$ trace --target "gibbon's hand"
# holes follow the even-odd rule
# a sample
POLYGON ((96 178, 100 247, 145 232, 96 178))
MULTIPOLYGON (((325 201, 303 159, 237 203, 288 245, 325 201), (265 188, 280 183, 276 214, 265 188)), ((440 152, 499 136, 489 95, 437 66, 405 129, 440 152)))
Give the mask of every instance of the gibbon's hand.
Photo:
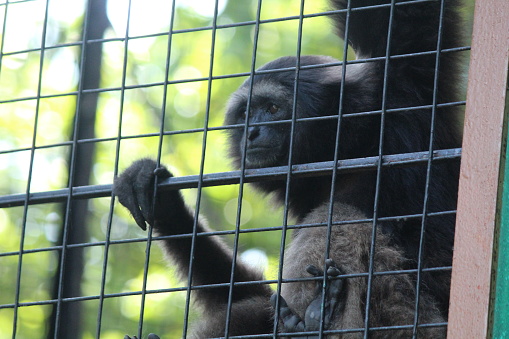
MULTIPOLYGON (((315 297, 308 306, 305 313, 305 319, 301 319, 288 305, 284 298, 280 296, 280 300, 279 304, 280 310, 279 318, 282 323, 281 327, 284 332, 295 333, 293 332, 316 331, 320 329, 322 301, 322 281, 316 281, 316 288, 315 297)), ((323 316, 324 320, 324 329, 328 329, 333 319, 334 312, 338 307, 340 302, 339 297, 344 287, 344 283, 343 279, 333 279, 343 273, 337 266, 332 259, 326 259, 326 273, 325 277, 329 280, 326 287, 325 294, 325 303, 323 316)), ((324 272, 315 266, 311 265, 305 270, 310 274, 316 277, 324 277, 324 272)), ((276 306, 277 293, 271 296, 271 303, 275 309, 276 306)), ((318 338, 318 336, 307 336, 308 339, 314 338, 318 338)))
MULTIPOLYGON (((339 296, 344 287, 344 279, 331 279, 343 273, 337 266, 332 259, 326 259, 326 279, 329 280, 326 286, 325 295, 324 318, 324 325, 327 330, 332 322, 334 312, 340 302, 339 296)), ((313 300, 307 308, 305 314, 305 319, 306 329, 310 330, 319 330, 320 326, 320 318, 322 299, 322 289, 323 285, 321 281, 316 281, 316 293, 317 297, 313 300)), ((316 277, 320 277, 324 276, 324 272, 311 264, 307 269, 308 273, 316 277)))
MULTIPOLYGON (((154 220, 164 218, 167 210, 172 208, 171 204, 161 209, 161 199, 156 199, 156 206, 153 206, 154 186, 154 181, 156 176, 161 179, 165 179, 174 176, 164 167, 157 167, 157 163, 153 160, 149 159, 141 159, 136 161, 119 176, 115 179, 114 183, 113 192, 118 198, 119 202, 129 210, 139 227, 146 231, 146 223, 154 226, 154 220)), ((178 205, 182 205, 182 199, 179 193, 174 191, 171 197, 178 200, 178 205)), ((169 199, 165 197, 164 202, 166 206, 169 199)))
MULTIPOLYGON (((148 339, 160 339, 160 337, 152 333, 150 333, 147 338, 148 339)), ((125 335, 124 339, 138 339, 137 336, 129 337, 131 336, 125 335)))

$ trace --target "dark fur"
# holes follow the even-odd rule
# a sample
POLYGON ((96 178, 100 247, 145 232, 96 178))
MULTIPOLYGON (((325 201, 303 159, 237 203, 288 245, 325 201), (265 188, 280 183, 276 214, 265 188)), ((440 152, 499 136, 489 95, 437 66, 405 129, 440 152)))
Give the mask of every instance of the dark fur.
MULTIPOLYGON (((339 145, 339 159, 378 155, 381 120, 380 114, 357 116, 350 114, 382 110, 385 61, 346 65, 345 83, 341 86, 342 70, 341 66, 307 69, 299 72, 295 118, 342 115, 339 145), (342 107, 338 107, 342 88, 342 107)), ((268 121, 288 120, 292 117, 295 71, 257 74, 247 81, 232 95, 226 115, 226 124, 244 124, 251 87, 248 136, 242 128, 229 130, 230 154, 236 166, 262 167, 288 164, 291 123, 260 125, 268 121), (278 106, 274 113, 269 111, 272 104, 278 106)), ((159 192, 154 217, 150 212, 155 162, 143 160, 132 165, 114 184, 120 202, 128 207, 141 227, 147 220, 158 236, 191 233, 194 219, 178 192, 159 192)), ((435 54, 390 59, 386 82, 385 109, 432 105, 435 54)), ((394 10, 390 56, 436 50, 440 2, 434 1, 397 6, 394 10)), ((369 326, 412 325, 415 299, 415 277, 410 275, 383 275, 373 279, 369 326)), ((384 168, 381 175, 378 217, 422 214, 426 179, 426 165, 401 168, 384 168)), ((415 268, 422 222, 420 218, 403 218, 397 221, 380 222, 378 226, 374 270, 379 271, 415 268)), ((383 154, 428 151, 430 141, 431 108, 385 113, 383 154)), ((267 285, 248 284, 234 287, 229 335, 271 333, 273 325, 272 312, 268 299, 272 292, 267 285)), ((376 171, 338 176, 335 188, 332 221, 373 217, 376 171)), ((291 164, 333 160, 336 141, 337 119, 300 121, 295 124, 291 164)), ((348 40, 360 58, 385 56, 390 7, 351 11, 348 40)), ((370 224, 333 226, 330 256, 345 274, 367 272, 371 231, 370 224)), ((289 211, 300 223, 327 222, 331 178, 326 176, 290 180, 289 211)), ((229 282, 232 259, 231 251, 213 237, 196 237, 193 265, 193 286, 229 282)), ((299 230, 285 256, 284 277, 306 277, 305 268, 309 263, 322 268, 325 258, 325 227, 299 230)), ((455 216, 447 216, 427 217, 422 262, 424 268, 451 265, 455 216)), ((446 321, 447 316, 450 275, 448 271, 422 274, 419 323, 446 321)), ((455 210, 459 165, 457 161, 432 165, 427 212, 455 210)), ((228 286, 194 291, 195 299, 205 308, 204 319, 194 333, 199 338, 224 335, 228 286)), ((366 284, 365 278, 350 278, 346 280, 341 307, 335 313, 330 329, 364 327, 366 284)), ((436 110, 433 149, 444 149, 460 147, 456 110, 451 107, 436 110)), ((458 57, 450 53, 441 55, 437 103, 455 102, 458 80, 458 57)), ((309 283, 283 284, 282 295, 296 314, 302 316, 316 292, 309 283)), ((441 48, 457 47, 459 37, 457 0, 446 0, 441 48)), ((191 243, 190 238, 164 239, 164 248, 179 267, 183 276, 187 276, 191 243)), ((254 183, 259 190, 272 193, 280 204, 284 202, 286 181, 254 183)), ((237 262, 234 281, 253 281, 263 279, 262 275, 237 262)), ((259 70, 268 70, 297 66, 296 57, 284 57, 266 64, 259 70)), ((323 56, 302 56, 300 66, 331 63, 336 60, 323 56)), ((389 2, 385 0, 353 0, 353 8, 389 2)), ((409 332, 375 332, 371 337, 407 337, 409 332)), ((427 338, 439 338, 445 336, 443 327, 422 332, 427 338)), ((334 16, 341 38, 344 34, 345 13, 334 16)), ((333 9, 346 8, 346 0, 332 0, 333 9)), ((198 232, 207 231, 202 221, 198 226, 198 232)), ((350 334, 343 337, 356 337, 360 334, 350 334)), ((162 171, 162 176, 169 176, 168 171, 162 171)))

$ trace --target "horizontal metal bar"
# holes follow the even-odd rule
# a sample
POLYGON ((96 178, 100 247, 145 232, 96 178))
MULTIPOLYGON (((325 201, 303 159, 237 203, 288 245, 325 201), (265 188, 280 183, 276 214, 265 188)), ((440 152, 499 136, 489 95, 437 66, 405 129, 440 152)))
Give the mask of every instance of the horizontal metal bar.
MULTIPOLYGON (((238 184, 242 175, 245 182, 252 182, 278 180, 285 180, 289 170, 288 166, 275 167, 256 169, 246 169, 243 174, 240 170, 235 171, 204 174, 201 179, 199 175, 167 178, 158 185, 160 190, 172 190, 198 187, 200 180, 203 187, 212 186, 238 184)), ((428 162, 430 153, 426 151, 420 152, 389 155, 382 156, 382 167, 400 167, 428 162)), ((291 169, 292 178, 322 176, 331 174, 334 166, 332 161, 293 165, 291 169)), ((337 169, 339 173, 349 173, 376 169, 380 158, 376 156, 363 158, 341 160, 337 161, 337 169)), ((78 199, 86 199, 112 196, 112 184, 100 185, 81 186, 72 188, 72 197, 78 199)), ((31 193, 28 197, 30 205, 48 203, 62 202, 66 200, 69 193, 69 188, 59 189, 59 190, 31 193)), ((0 196, 0 208, 23 206, 27 197, 25 193, 0 196)), ((433 151, 433 161, 441 161, 449 159, 459 159, 461 155, 461 147, 452 149, 438 150, 433 151)))
MULTIPOLYGON (((361 277, 366 277, 371 274, 374 276, 412 274, 417 273, 418 269, 405 269, 403 270, 391 270, 371 273, 365 272, 342 274, 336 277, 336 279, 347 279, 361 277)), ((264 279, 262 280, 244 281, 234 282, 234 286, 263 285, 278 284, 278 279, 264 279)), ((186 285, 181 287, 176 287, 160 289, 147 289, 143 293, 152 294, 169 293, 186 291, 188 288, 186 285)), ((56 304, 59 299, 50 299, 46 300, 21 302, 16 305, 21 307, 56 304)), ((60 298, 61 302, 76 302, 94 300, 100 299, 101 295, 90 295, 86 296, 60 298)), ((142 290, 137 291, 121 292, 104 294, 103 298, 116 298, 120 297, 142 295, 142 290)), ((193 290, 199 290, 226 287, 230 286, 229 282, 225 283, 219 283, 203 285, 194 285, 190 287, 193 290)), ((302 278, 282 279, 282 282, 295 282, 318 281, 324 278, 320 277, 300 277, 302 278)), ((436 272, 451 271, 452 266, 440 266, 442 267, 423 268, 421 272, 436 272)), ((7 304, 0 304, 0 310, 5 309, 14 308, 16 304, 11 303, 7 304)))
MULTIPOLYGON (((328 223, 312 223, 310 224, 289 224, 285 226, 275 226, 251 228, 240 229, 238 230, 232 229, 216 231, 210 231, 197 233, 195 237, 223 236, 228 235, 252 233, 269 232, 287 230, 302 229, 318 227, 326 227, 328 223)), ((26 254, 43 252, 58 251, 62 250, 65 246, 59 245, 53 245, 55 246, 33 248, 20 251, 0 252, 0 258, 10 256, 18 256, 21 254, 26 254)), ((406 220, 422 218, 424 214, 410 214, 408 215, 381 217, 377 218, 378 222, 406 220)), ((106 241, 95 241, 90 242, 67 244, 65 248, 69 249, 76 248, 82 248, 102 246, 106 246, 106 241)), ((147 237, 136 238, 112 240, 108 240, 108 245, 113 245, 142 242, 146 242, 148 238, 147 237)), ((337 221, 332 222, 333 226, 342 225, 352 225, 362 223, 373 223, 372 218, 337 221)), ((177 239, 194 237, 192 233, 185 234, 158 236, 152 236, 151 240, 177 239)), ((449 211, 430 212, 425 215, 428 217, 432 217, 456 214, 456 210, 447 210, 449 211)))
MULTIPOLYGON (((418 110, 448 107, 464 106, 467 101, 455 101, 445 103, 414 106, 394 108, 390 108, 383 110, 383 112, 389 114, 393 113, 410 112, 418 110)), ((240 124, 224 125, 204 128, 197 128, 169 131, 163 131, 164 136, 185 134, 192 133, 202 133, 205 131, 227 131, 233 129, 244 129, 245 123, 240 124)), ((30 147, 0 150, 0 155, 19 152, 29 151, 33 149, 43 149, 59 147, 70 147, 74 145, 75 141, 66 141, 57 143, 30 147)), ((296 118, 294 122, 300 122, 326 120, 337 120, 339 115, 331 115, 308 117, 296 118)), ((383 114, 381 109, 380 110, 367 111, 344 114, 342 118, 352 119, 358 117, 383 114)), ((106 137, 102 138, 81 139, 76 141, 77 144, 84 144, 106 142, 118 140, 118 137, 106 137)), ((288 119, 286 120, 280 120, 260 122, 250 122, 250 126, 260 126, 284 124, 291 124, 294 120, 288 119)), ((147 133, 121 136, 120 140, 155 137, 160 137, 160 132, 147 133)))
MULTIPOLYGON (((347 12, 347 9, 340 9, 306 14, 289 16, 258 20, 253 20, 223 24, 182 29, 176 29, 164 32, 123 37, 92 39, 88 39, 85 41, 79 41, 57 44, 48 46, 44 46, 40 48, 33 48, 8 52, 3 53, 3 56, 8 56, 33 52, 38 52, 42 50, 76 46, 81 47, 84 43, 89 44, 97 43, 122 42, 126 40, 130 40, 162 37, 172 35, 198 32, 234 28, 248 26, 252 26, 273 23, 313 18, 317 17, 334 15, 347 12)), ((390 4, 381 4, 354 8, 350 11, 362 11, 367 9, 376 8, 390 7, 390 4)), ((395 4, 396 6, 411 5, 421 2, 432 2, 436 0, 410 0, 401 2, 395 4)), ((36 0, 19 0, 14 3, 32 2, 36 0)), ((8 3, 0 3, 0 7, 10 4, 8 3)))
MULTIPOLYGON (((134 85, 128 85, 120 87, 112 87, 85 89, 80 91, 73 91, 61 93, 14 98, 6 100, 0 100, 0 104, 11 103, 31 100, 53 98, 68 96, 75 96, 82 92, 87 94, 94 93, 114 92, 117 91, 146 88, 169 85, 216 80, 230 79, 233 78, 248 77, 252 75, 278 73, 282 72, 295 71, 297 67, 289 67, 284 68, 263 70, 255 70, 253 74, 250 72, 244 72, 206 77, 182 79, 164 81, 147 83, 134 85)), ((388 58, 389 60, 416 56, 431 55, 437 55, 437 50, 412 53, 393 55, 386 57, 375 57, 363 59, 348 60, 347 64, 369 63, 379 61, 384 61, 388 58)), ((303 70, 339 66, 343 65, 342 61, 312 65, 306 65, 299 68, 303 70)), ((469 46, 457 47, 439 50, 440 54, 468 51, 472 48, 469 46)), ((33 51, 38 51, 42 49, 36 49, 33 51)), ((76 43, 80 46, 83 43, 76 43)), ((43 49, 51 49, 49 47, 43 49)))

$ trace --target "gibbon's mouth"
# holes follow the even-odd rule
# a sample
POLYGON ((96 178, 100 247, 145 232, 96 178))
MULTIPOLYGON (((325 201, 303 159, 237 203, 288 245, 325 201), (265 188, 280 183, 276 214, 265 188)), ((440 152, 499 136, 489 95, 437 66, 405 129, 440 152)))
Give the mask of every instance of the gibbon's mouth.
POLYGON ((278 147, 257 147, 255 148, 248 148, 246 154, 246 165, 250 168, 268 167, 275 166, 279 166, 278 147))

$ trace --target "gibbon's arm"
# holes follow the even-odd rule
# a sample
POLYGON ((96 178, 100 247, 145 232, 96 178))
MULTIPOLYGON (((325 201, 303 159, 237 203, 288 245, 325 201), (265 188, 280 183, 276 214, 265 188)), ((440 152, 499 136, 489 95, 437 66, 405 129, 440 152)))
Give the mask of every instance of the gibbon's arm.
MULTIPOLYGON (((194 212, 186 206, 179 191, 170 191, 158 192, 154 207, 152 202, 155 176, 162 178, 172 177, 171 173, 164 167, 157 168, 156 162, 149 159, 142 159, 135 162, 116 179, 114 185, 114 193, 118 196, 119 202, 129 210, 140 228, 146 230, 146 223, 150 224, 157 236, 183 235, 193 233, 194 219, 194 212)), ((232 266, 232 253, 216 236, 196 236, 193 257, 193 266, 192 285, 203 285, 225 283, 229 283, 232 266)), ((162 246, 164 250, 179 268, 180 275, 184 278, 188 276, 191 252, 192 236, 187 237, 170 238, 162 240, 162 246)), ((219 303, 227 303, 229 286, 220 287, 196 289, 197 299, 201 304, 211 303, 212 308, 219 303)), ((270 296, 270 289, 265 285, 249 285, 235 286, 233 293, 233 301, 256 295, 270 296)), ((261 280, 264 276, 237 260, 234 278, 235 282, 261 280)), ((196 223, 197 233, 203 233, 209 230, 201 220, 196 223)))

